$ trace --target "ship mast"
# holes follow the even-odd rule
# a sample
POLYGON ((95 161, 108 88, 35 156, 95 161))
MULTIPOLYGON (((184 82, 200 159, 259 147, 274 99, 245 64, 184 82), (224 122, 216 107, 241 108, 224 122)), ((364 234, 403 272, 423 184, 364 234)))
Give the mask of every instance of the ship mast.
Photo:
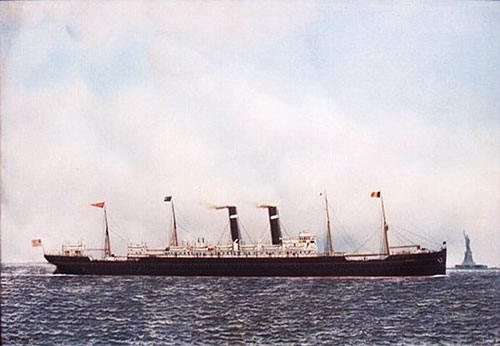
POLYGON ((386 221, 386 218, 384 204, 382 195, 379 197, 381 198, 381 202, 383 218, 383 236, 382 253, 386 255, 390 255, 390 250, 388 240, 388 235, 387 235, 389 227, 386 221))
POLYGON ((96 202, 98 203, 94 203, 90 204, 91 206, 103 209, 104 212, 105 230, 104 247, 105 257, 111 257, 111 250, 110 243, 109 230, 107 217, 107 213, 106 209, 105 202, 96 202))
POLYGON ((382 237, 382 245, 381 254, 388 255, 390 255, 390 249, 388 239, 388 233, 389 227, 386 220, 385 209, 383 199, 381 192, 382 191, 376 191, 378 192, 373 192, 371 193, 371 197, 380 198, 381 200, 382 216, 383 217, 382 222, 383 223, 382 227, 383 231, 382 237))
POLYGON ((110 243, 109 230, 107 216, 106 208, 104 205, 104 209, 105 227, 105 247, 104 249, 106 257, 111 257, 111 250, 110 243))
POLYGON ((164 198, 164 202, 171 202, 171 209, 173 221, 173 227, 172 236, 170 240, 170 246, 178 246, 178 242, 177 229, 175 213, 174 205, 173 201, 172 196, 167 196, 164 198))
POLYGON ((327 195, 325 190, 324 194, 325 200, 325 204, 327 220, 327 240, 328 254, 332 255, 334 251, 333 248, 333 242, 331 228, 330 222, 329 209, 327 195))

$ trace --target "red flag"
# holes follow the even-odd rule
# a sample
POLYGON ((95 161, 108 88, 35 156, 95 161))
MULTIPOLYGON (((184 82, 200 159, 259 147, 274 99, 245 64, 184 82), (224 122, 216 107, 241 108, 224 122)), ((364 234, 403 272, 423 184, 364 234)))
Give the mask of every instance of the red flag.
POLYGON ((100 208, 103 208, 105 204, 105 202, 100 202, 91 204, 89 205, 100 208))
POLYGON ((34 239, 32 239, 32 247, 38 247, 42 246, 42 240, 38 238, 34 239))
POLYGON ((372 192, 371 195, 372 198, 380 198, 381 194, 381 192, 379 191, 375 192, 372 192))

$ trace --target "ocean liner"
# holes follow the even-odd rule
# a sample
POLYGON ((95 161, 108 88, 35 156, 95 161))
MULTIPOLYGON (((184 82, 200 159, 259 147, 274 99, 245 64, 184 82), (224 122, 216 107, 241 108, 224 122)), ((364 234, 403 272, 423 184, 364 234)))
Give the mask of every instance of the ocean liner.
POLYGON ((193 245, 181 245, 177 236, 177 227, 172 196, 165 197, 164 201, 171 204, 173 224, 170 244, 164 249, 150 249, 145 245, 129 245, 126 257, 112 254, 105 202, 101 202, 90 205, 103 209, 105 222, 104 257, 97 259, 89 255, 82 244, 72 245, 63 245, 60 254, 43 254, 47 261, 56 266, 55 273, 68 274, 103 275, 152 275, 175 276, 193 276, 300 277, 331 277, 342 276, 346 277, 367 276, 426 276, 446 273, 446 242, 438 250, 429 250, 417 245, 390 247, 387 234, 389 229, 386 219, 383 200, 380 192, 373 192, 370 197, 380 198, 382 211, 382 248, 380 253, 360 253, 350 254, 334 251, 327 198, 324 193, 327 224, 327 252, 318 252, 316 248, 316 236, 308 232, 301 232, 297 238, 286 238, 282 236, 278 207, 271 205, 260 205, 267 210, 271 234, 271 244, 244 244, 242 240, 236 205, 219 206, 215 209, 224 209, 228 212, 230 232, 232 243, 224 245, 210 245, 203 240, 193 245))

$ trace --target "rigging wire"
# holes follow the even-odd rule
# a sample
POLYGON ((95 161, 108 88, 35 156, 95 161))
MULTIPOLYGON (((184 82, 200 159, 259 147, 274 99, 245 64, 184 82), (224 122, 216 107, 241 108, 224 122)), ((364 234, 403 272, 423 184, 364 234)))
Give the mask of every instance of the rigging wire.
POLYGON ((290 238, 290 234, 288 233, 287 228, 286 228, 284 223, 282 221, 280 222, 281 228, 284 232, 285 235, 290 238))
MULTIPOLYGON (((196 236, 192 233, 188 230, 190 229, 193 229, 193 227, 190 222, 186 219, 184 217, 182 213, 181 213, 176 209, 177 228, 188 234, 191 238, 196 239, 196 236), (187 228, 184 226, 185 224, 187 227, 187 228)), ((173 223, 173 219, 171 217, 171 224, 173 223)))
POLYGON ((239 224, 242 228, 244 232, 251 242, 251 243, 255 243, 253 239, 250 235, 246 229, 246 228, 242 222, 240 220, 239 224))
POLYGON ((197 238, 197 237, 181 224, 178 223, 177 226, 177 230, 179 230, 179 229, 188 234, 193 240, 197 238))
POLYGON ((413 245, 417 245, 416 243, 407 237, 403 234, 397 231, 397 227, 395 228, 393 227, 392 231, 394 234, 400 236, 403 241, 408 242, 413 245))
POLYGON ((332 228, 332 237, 335 241, 335 238, 340 238, 342 242, 347 244, 348 247, 352 250, 358 247, 363 247, 360 246, 360 242, 348 235, 353 232, 348 232, 346 228, 342 223, 338 217, 335 212, 331 211, 329 206, 329 211, 332 216, 331 220, 332 228))
POLYGON ((334 240, 334 244, 336 243, 335 239, 335 235, 336 236, 338 240, 340 237, 341 242, 346 244, 348 247, 350 251, 352 251, 357 247, 359 246, 359 242, 358 244, 354 244, 350 239, 343 234, 341 233, 335 233, 337 234, 333 234, 332 237, 334 240))
POLYGON ((421 239, 434 245, 440 246, 439 245, 441 244, 433 240, 428 238, 420 234, 415 233, 410 231, 409 230, 399 226, 393 226, 393 228, 400 229, 398 230, 403 231, 421 239))
POLYGON ((177 228, 182 230, 182 231, 187 233, 193 240, 197 239, 199 235, 198 236, 193 234, 189 229, 191 229, 191 230, 195 228, 191 222, 189 222, 189 218, 186 218, 184 214, 176 208, 175 210, 177 222, 177 228))
MULTIPOLYGON (((177 217, 176 218, 177 220, 182 222, 184 224, 191 228, 193 228, 188 219, 185 218, 183 213, 177 208, 176 207, 175 212, 177 217)), ((172 218, 172 214, 171 217, 171 222, 173 222, 172 218)))
POLYGON ((406 242, 408 242, 412 245, 417 245, 414 243, 406 237, 404 237, 401 233, 397 232, 393 227, 391 234, 395 236, 400 243, 403 244, 406 242))
POLYGON ((335 239, 336 236, 341 238, 350 248, 352 250, 360 246, 360 242, 355 240, 351 237, 348 234, 345 227, 343 226, 338 218, 334 216, 333 218, 332 237, 335 239), (338 226, 337 224, 338 221, 338 226))
POLYGON ((226 234, 228 226, 229 226, 229 224, 228 222, 225 226, 217 243, 217 245, 221 245, 221 241, 225 234, 226 234))
MULTIPOLYGON (((192 223, 191 222, 190 223, 188 218, 186 218, 184 214, 176 208, 175 211, 176 209, 177 228, 178 232, 180 229, 182 232, 187 234, 191 240, 195 241, 199 236, 193 234, 191 230, 194 228, 192 223)), ((171 216, 170 218, 170 222, 172 225, 173 220, 171 216)), ((178 233, 179 242, 181 237, 180 238, 178 233)), ((171 235, 168 236, 171 237, 171 235)))
POLYGON ((114 231, 113 229, 115 228, 120 231, 124 234, 126 233, 124 231, 119 224, 107 210, 107 216, 109 217, 109 221, 111 221, 107 224, 112 224, 113 226, 114 227, 109 227, 108 225, 108 230, 119 238, 126 243, 130 242, 129 241, 129 239, 123 236, 119 233, 114 231))
POLYGON ((258 239, 262 242, 267 241, 269 238, 269 228, 266 224, 266 226, 264 226, 263 230, 260 235, 258 239), (266 235, 267 233, 267 237, 266 235))
POLYGON ((381 231, 378 229, 376 230, 375 230, 363 244, 358 248, 353 252, 355 253, 357 252, 365 246, 367 242, 373 238, 375 234, 376 234, 381 231))
POLYGON ((351 237, 347 234, 346 235, 345 230, 337 227, 336 229, 334 226, 333 231, 334 235, 340 236, 348 246, 354 249, 360 245, 360 243, 356 241, 351 237))

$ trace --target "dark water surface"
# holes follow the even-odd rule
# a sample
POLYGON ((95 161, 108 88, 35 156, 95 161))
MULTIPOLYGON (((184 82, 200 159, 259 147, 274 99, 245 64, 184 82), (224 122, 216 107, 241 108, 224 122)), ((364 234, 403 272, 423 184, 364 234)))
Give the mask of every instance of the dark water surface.
POLYGON ((415 345, 500 345, 499 271, 469 272, 450 271, 447 276, 424 278, 214 278, 152 277, 113 277, 52 275, 53 267, 48 265, 2 265, 1 318, 2 341, 4 345, 109 345, 222 344, 293 344, 384 345, 392 344, 415 345))

